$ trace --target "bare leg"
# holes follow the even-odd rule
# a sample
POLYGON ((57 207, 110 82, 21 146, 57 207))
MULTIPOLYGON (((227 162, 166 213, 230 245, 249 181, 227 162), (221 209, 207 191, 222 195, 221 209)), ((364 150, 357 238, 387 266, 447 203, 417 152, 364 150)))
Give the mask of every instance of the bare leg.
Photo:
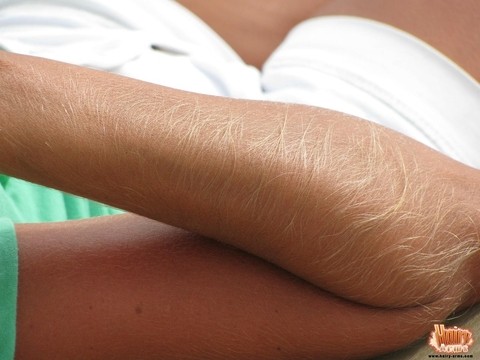
POLYGON ((367 1, 359 0, 333 0, 318 8, 316 16, 331 15, 353 15, 372 19, 386 23, 409 32, 430 44, 452 59, 480 82, 480 3, 476 0, 467 0, 463 1, 445 0, 432 1, 424 0, 371 0, 367 1))

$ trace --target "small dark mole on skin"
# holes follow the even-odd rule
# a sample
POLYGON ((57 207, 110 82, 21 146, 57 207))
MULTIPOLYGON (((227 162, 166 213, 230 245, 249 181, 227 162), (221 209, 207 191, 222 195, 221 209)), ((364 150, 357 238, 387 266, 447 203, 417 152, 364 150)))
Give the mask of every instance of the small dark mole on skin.
POLYGON ((89 310, 93 310, 93 306, 91 305, 89 305, 89 310))
POLYGON ((142 307, 139 305, 138 304, 135 308, 135 313, 138 315, 140 315, 143 311, 142 307))
POLYGON ((278 309, 275 309, 275 313, 279 314, 277 313, 279 313, 278 309))
POLYGON ((282 350, 280 346, 279 346, 275 349, 277 349, 277 351, 281 352, 282 350))

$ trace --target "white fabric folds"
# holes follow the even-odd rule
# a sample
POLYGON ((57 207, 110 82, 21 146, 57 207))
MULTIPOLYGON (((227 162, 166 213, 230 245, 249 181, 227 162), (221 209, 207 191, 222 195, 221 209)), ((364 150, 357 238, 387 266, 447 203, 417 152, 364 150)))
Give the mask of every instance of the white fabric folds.
POLYGON ((195 92, 231 97, 301 103, 328 108, 359 116, 403 133, 466 164, 480 168, 480 147, 476 144, 480 136, 480 85, 445 56, 413 36, 390 26, 362 18, 339 16, 315 18, 298 25, 272 55, 261 71, 245 64, 233 50, 210 28, 196 16, 172 0, 0 0, 0 47, 8 51, 40 56, 108 71, 167 86, 195 92))

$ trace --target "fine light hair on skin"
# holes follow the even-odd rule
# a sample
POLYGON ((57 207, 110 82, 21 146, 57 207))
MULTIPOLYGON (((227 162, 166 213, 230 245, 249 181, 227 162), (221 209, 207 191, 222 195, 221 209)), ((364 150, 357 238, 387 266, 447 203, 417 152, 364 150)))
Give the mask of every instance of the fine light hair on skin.
MULTIPOLYGON (((467 286, 459 276, 463 265, 470 256, 478 251, 478 234, 468 232, 471 227, 464 220, 469 216, 461 211, 462 207, 452 203, 451 188, 448 183, 444 185, 437 181, 432 187, 430 175, 412 163, 406 164, 401 151, 397 147, 382 140, 384 130, 372 124, 368 136, 349 135, 349 153, 343 146, 339 152, 334 146, 335 124, 319 136, 311 136, 311 122, 307 124, 297 141, 288 140, 287 115, 284 122, 279 122, 278 128, 249 146, 249 154, 257 160, 255 154, 263 154, 262 168, 271 170, 264 173, 245 205, 255 216, 268 222, 277 220, 269 217, 269 209, 289 203, 285 221, 278 221, 279 244, 295 237, 294 246, 316 248, 318 253, 311 253, 304 266, 323 270, 307 278, 314 283, 346 298, 371 305, 389 307, 399 307, 430 303, 444 296, 450 291, 462 290, 467 286), (275 184, 284 181, 299 181, 289 195, 278 192, 275 184), (313 192, 318 188, 314 183, 319 179, 328 182, 328 191, 322 198, 313 192), (313 235, 304 233, 304 228, 311 227, 311 221, 323 221, 321 230, 313 235), (322 220, 314 219, 311 214, 318 214, 318 208, 323 212, 322 220), (319 242, 312 247, 308 242, 319 242)), ((290 257, 295 261, 296 251, 292 248, 290 257)), ((257 244, 262 253, 270 251, 257 244)), ((265 224, 263 229, 272 229, 271 224, 265 224)))
MULTIPOLYGON (((368 356, 403 346, 430 330, 432 319, 443 320, 451 311, 479 300, 471 290, 478 289, 478 237, 477 230, 480 175, 394 133, 370 123, 331 111, 301 106, 215 98, 173 90, 65 65, 77 74, 75 87, 59 64, 12 55, 14 81, 5 81, 1 97, 4 110, 0 116, 0 128, 4 142, 0 156, 1 172, 104 202, 226 243, 271 262, 337 297, 312 299, 308 308, 303 296, 294 296, 294 301, 285 303, 284 310, 294 310, 290 319, 268 312, 272 301, 285 296, 270 296, 277 285, 252 268, 252 285, 240 286, 246 303, 258 305, 265 318, 256 319, 249 309, 233 305, 235 314, 253 331, 251 319, 279 331, 292 350, 283 354, 285 358, 301 358, 296 349, 306 350, 304 358, 321 358, 330 342, 331 357, 368 356), (42 72, 44 81, 36 81, 35 76, 21 63, 33 61, 42 72), (261 287, 266 297, 256 297, 255 287, 261 287), (18 87, 29 90, 18 96, 18 87), (70 85, 62 86, 64 77, 70 85)), ((192 284, 209 304, 204 320, 219 330, 209 314, 221 316, 218 299, 209 291, 237 283, 227 276, 212 288, 201 280, 191 282, 180 274, 185 283, 178 287, 178 273, 154 267, 164 261, 151 261, 157 275, 168 278, 178 296, 171 304, 181 303, 192 284)), ((105 253, 108 260, 117 237, 125 235, 120 221, 117 229, 107 218, 95 236, 88 221, 85 225, 86 233, 71 229, 79 238, 92 243, 91 264, 103 265, 96 255, 97 240, 106 235, 105 253)), ((47 305, 56 306, 55 296, 70 287, 81 297, 57 297, 76 306, 83 306, 84 284, 89 288, 90 280, 53 287, 61 292, 45 291, 47 305)), ((133 277, 120 292, 111 292, 115 299, 129 301, 130 297, 117 296, 138 287, 141 299, 146 288, 133 277)), ((127 235, 122 246, 133 267, 146 265, 129 254, 137 247, 127 235)), ((250 330, 228 326, 224 327, 238 331, 237 349, 248 348, 250 330)), ((143 327, 137 333, 120 321, 117 329, 126 329, 136 347, 143 327)), ((209 267, 200 254, 198 261, 189 268, 190 275, 209 267)), ((161 286, 151 293, 154 303, 168 292, 161 286)), ((62 245, 69 236, 62 224, 57 234, 62 245)), ((156 282, 146 269, 138 273, 138 279, 156 282)), ((193 298, 184 303, 195 315, 200 313, 193 298)), ((25 312, 42 313, 40 306, 20 306, 25 312)), ((155 229, 141 227, 142 237, 155 236, 155 229)), ((166 334, 176 327, 158 317, 166 334)), ((48 333, 28 331, 29 316, 24 331, 34 337, 48 333)), ((64 262, 63 252, 57 258, 68 268, 77 262, 64 262)), ((39 238, 36 225, 29 231, 33 239, 39 238)), ((92 280, 103 272, 93 265, 92 280)), ((226 258, 213 255, 211 260, 215 265, 226 258)), ((106 277, 106 285, 113 285, 116 275, 106 277)), ((224 263, 236 275, 236 263, 224 263)), ((196 342, 207 354, 211 346, 196 342)), ((46 224, 45 239, 51 238, 52 232, 46 224)), ((179 268, 193 264, 185 260, 178 262, 179 268)), ((205 329, 200 322, 198 330, 201 339, 205 329)), ((48 251, 58 256, 56 244, 48 251)), ((159 335, 154 326, 146 332, 159 335)), ((49 262, 44 271, 53 273, 49 262)), ((60 270, 58 277, 70 280, 60 270)), ((79 341, 78 350, 87 348, 79 341)), ((166 255, 166 262, 177 262, 166 255)), ((38 296, 27 296, 36 303, 38 296)), ((60 315, 60 322, 71 320, 60 315)), ((47 319, 53 312, 43 311, 47 319)), ((174 336, 175 347, 182 349, 174 336)), ((153 253, 149 246, 144 255, 153 253)), ((67 259, 71 250, 64 248, 67 259)), ((160 341, 161 352, 166 342, 160 341)))
MULTIPOLYGON (((460 291, 466 285, 457 277, 462 266, 472 254, 478 251, 478 234, 469 234, 468 214, 464 214, 462 207, 455 204, 449 184, 441 184, 438 180, 434 186, 430 174, 422 172, 415 164, 406 164, 401 151, 395 149, 395 144, 390 144, 391 149, 383 148, 379 139, 378 129, 371 125, 371 136, 366 147, 360 144, 356 148, 366 152, 361 155, 365 160, 354 170, 353 181, 341 181, 342 170, 336 173, 338 183, 341 187, 342 201, 337 203, 336 210, 345 217, 344 226, 341 230, 348 240, 337 254, 345 251, 345 258, 330 256, 331 267, 350 266, 357 270, 349 285, 358 284, 348 297, 360 301, 366 300, 377 306, 377 299, 384 297, 388 301, 380 300, 384 306, 410 306, 416 304, 427 304, 446 295, 450 291, 460 291), (393 151, 395 162, 386 161, 387 151, 393 151), (360 244, 348 249, 349 243, 360 244), (362 288, 366 289, 364 293, 357 292, 362 288), (394 294, 400 295, 400 300, 396 299, 394 294), (371 246, 375 251, 368 251, 371 246)), ((358 159, 358 153, 346 155, 351 158, 358 159)), ((335 167, 344 170, 348 165, 335 167)), ((339 284, 346 280, 339 278, 339 284)), ((352 164, 347 168, 352 171, 352 164)))
POLYGON ((19 65, 29 91, 30 110, 24 117, 45 116, 24 129, 5 121, 19 146, 8 146, 4 153, 5 171, 48 185, 59 185, 62 189, 98 200, 217 239, 266 259, 310 282, 340 296, 362 303, 383 307, 403 307, 431 303, 447 295, 446 278, 462 291, 470 280, 463 267, 478 248, 475 224, 469 218, 479 218, 468 207, 467 200, 448 175, 437 168, 429 169, 431 159, 410 148, 413 144, 376 125, 331 111, 301 106, 216 98, 184 93, 97 73, 91 76, 79 70, 74 82, 69 78, 60 90, 56 64, 44 63, 57 86, 45 86, 48 76, 38 83, 30 72, 19 65), (22 166, 8 162, 22 145, 27 155, 22 166), (48 113, 37 113, 43 107, 48 113))
MULTIPOLYGON (((171 142, 164 146, 170 146, 171 159, 169 171, 177 177, 173 191, 184 193, 192 204, 215 203, 211 217, 216 219, 218 228, 237 229, 216 238, 259 255, 333 293, 358 302, 383 307, 399 307, 430 304, 454 290, 462 291, 467 286, 460 277, 463 263, 478 250, 477 235, 468 233, 472 227, 465 223, 468 215, 463 212, 461 204, 456 204, 452 185, 433 178, 424 168, 420 169, 412 156, 405 158, 404 152, 393 142, 388 142, 387 131, 366 121, 368 132, 347 132, 332 122, 324 129, 319 130, 318 111, 306 111, 292 120, 292 114, 298 114, 298 107, 285 104, 276 125, 267 128, 260 122, 252 126, 244 121, 255 111, 245 107, 244 112, 231 112, 229 117, 221 118, 194 97, 177 102, 158 115, 162 120, 163 136, 171 142), (239 243, 239 237, 252 239, 250 244, 239 243), (244 227, 233 226, 242 217, 244 227), (194 170, 201 163, 201 172, 194 170)), ((115 116, 121 118, 135 118, 136 125, 130 127, 147 144, 153 127, 151 116, 133 116, 144 113, 141 108, 152 108, 151 102, 130 102, 131 116, 115 116)), ((122 187, 125 197, 132 196, 135 208, 142 208, 137 199, 142 195, 136 189, 122 187)), ((191 218, 187 227, 193 229, 201 226, 196 218, 191 218)), ((156 168, 155 164, 147 163, 139 154, 136 159, 147 167, 156 168)), ((125 146, 119 139, 118 148, 123 150, 125 146)))
MULTIPOLYGON (((173 131, 179 131, 178 152, 183 148, 190 161, 204 164, 204 174, 192 174, 190 167, 174 168, 174 172, 181 172, 179 188, 191 188, 194 195, 201 199, 202 194, 214 194, 219 209, 226 209, 221 204, 240 196, 239 206, 225 213, 212 214, 226 224, 236 221, 239 213, 245 215, 252 229, 241 230, 256 240, 250 250, 318 285, 340 296, 365 304, 386 307, 400 307, 431 303, 447 295, 449 291, 462 291, 467 286, 459 276, 466 260, 478 250, 477 234, 468 232, 471 228, 460 204, 456 204, 449 181, 441 182, 419 167, 411 156, 407 161, 397 144, 385 142, 385 130, 368 122, 368 132, 359 134, 353 132, 340 140, 349 145, 338 147, 339 131, 334 123, 320 133, 315 118, 305 114, 301 126, 292 126, 289 117, 290 105, 284 105, 284 117, 267 132, 258 124, 257 136, 244 137, 243 117, 217 119, 197 103, 193 112, 187 112, 189 126, 182 129, 176 107, 170 110, 168 127, 173 131), (285 209, 280 219, 271 209, 285 209), (248 172, 236 163, 249 163, 248 172), (256 185, 249 188, 247 180, 256 185), (302 266, 298 272, 297 265, 300 261, 302 266), (316 230, 314 223, 322 224, 316 230), (309 249, 307 258, 303 249, 309 249)), ((229 234, 224 240, 235 243, 235 234, 229 234)))
POLYGON ((453 291, 461 292, 467 284, 457 275, 469 257, 478 251, 478 234, 468 232, 471 228, 468 217, 454 201, 449 184, 437 183, 432 187, 430 175, 422 171, 414 164, 406 164, 401 151, 393 144, 382 144, 380 129, 372 125, 369 137, 351 140, 358 146, 350 146, 351 152, 342 154, 325 154, 329 158, 339 162, 330 167, 321 167, 319 171, 327 171, 333 178, 335 202, 330 211, 332 221, 341 222, 340 226, 332 224, 333 233, 322 233, 321 237, 335 241, 338 248, 321 260, 325 271, 325 277, 331 276, 334 281, 329 289, 350 299, 372 305, 392 307, 411 306, 430 303, 453 291))

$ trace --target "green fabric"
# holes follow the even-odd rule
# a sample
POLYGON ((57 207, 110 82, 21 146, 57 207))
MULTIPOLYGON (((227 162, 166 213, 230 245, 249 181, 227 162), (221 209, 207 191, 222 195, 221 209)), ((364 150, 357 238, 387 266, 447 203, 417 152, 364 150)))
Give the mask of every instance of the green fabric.
POLYGON ((65 193, 60 191, 48 188, 21 180, 0 175, 0 216, 7 217, 18 223, 23 223, 61 221, 86 218, 121 213, 121 211, 104 205, 99 203, 65 193))
POLYGON ((18 271, 18 253, 14 227, 13 223, 10 219, 2 218, 0 220, 0 360, 11 360, 14 358, 16 329, 16 314, 18 271))
POLYGON ((0 360, 14 360, 16 325, 16 308, 18 273, 18 254, 14 223, 61 221, 121 213, 121 211, 95 202, 21 180, 0 174, 0 360))

